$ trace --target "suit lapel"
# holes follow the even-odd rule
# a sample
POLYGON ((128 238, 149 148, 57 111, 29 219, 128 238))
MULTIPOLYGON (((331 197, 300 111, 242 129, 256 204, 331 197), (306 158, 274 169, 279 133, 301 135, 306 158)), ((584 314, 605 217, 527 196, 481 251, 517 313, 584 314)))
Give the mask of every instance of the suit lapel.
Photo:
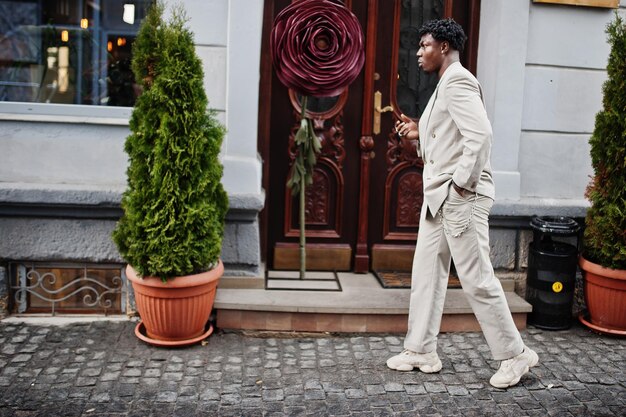
POLYGON ((440 84, 438 83, 435 90, 432 95, 425 109, 428 113, 426 120, 426 123, 424 127, 424 134, 427 130, 430 122, 430 117, 431 117, 435 102, 436 102, 440 84))
MULTIPOLYGON (((449 75, 454 69, 453 67, 461 63, 452 63, 446 70, 438 82, 435 90, 431 96, 431 98, 428 103, 423 114, 427 113, 426 120, 423 131, 424 133, 427 131, 432 113, 437 99, 439 90, 441 86, 445 84, 449 75)), ((424 140, 427 138, 423 138, 424 140)), ((424 141, 421 142, 424 143, 424 141)))

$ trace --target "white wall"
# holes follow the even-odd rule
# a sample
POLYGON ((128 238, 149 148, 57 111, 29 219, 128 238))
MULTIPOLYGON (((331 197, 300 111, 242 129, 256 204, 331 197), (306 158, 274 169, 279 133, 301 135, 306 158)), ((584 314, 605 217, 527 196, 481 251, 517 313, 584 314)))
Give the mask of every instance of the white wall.
POLYGON ((602 84, 606 78, 605 68, 609 50, 604 30, 614 13, 611 9, 544 4, 536 4, 531 1, 502 2, 498 0, 483 0, 481 8, 481 25, 478 64, 478 77, 484 87, 488 111, 494 127, 494 140, 492 159, 498 200, 529 200, 562 199, 585 207, 584 190, 592 173, 588 141, 592 131, 596 114, 601 108, 602 84))
POLYGON ((528 44, 520 152, 521 194, 525 197, 547 197, 577 199, 583 200, 585 189, 593 172, 591 166, 588 141, 594 127, 595 115, 602 107, 602 84, 606 79, 606 63, 610 49, 606 41, 605 26, 612 18, 612 10, 594 8, 538 4, 531 6, 530 11, 528 44), (554 22, 558 22, 558 30, 554 26, 554 22))
POLYGON ((237 0, 229 0, 229 9, 227 87, 227 109, 226 122, 228 131, 224 159, 224 185, 229 193, 262 195, 262 164, 258 153, 257 134, 259 99, 261 40, 263 17, 263 1, 237 0))
POLYGON ((27 123, 20 121, 2 121, 0 131, 0 154, 3 160, 0 164, 0 183, 61 184, 73 184, 78 187, 89 186, 107 186, 122 189, 126 182, 127 157, 124 151, 124 141, 129 132, 127 126, 110 126, 70 123, 53 123, 47 122, 27 123))
POLYGON ((496 188, 497 199, 518 199, 520 195, 520 187, 521 181, 518 163, 518 153, 521 125, 521 116, 523 105, 524 71, 527 43, 529 1, 482 0, 481 5, 481 21, 480 26, 477 75, 483 87, 488 114, 493 125, 494 137, 492 149, 492 163, 496 188))
POLYGON ((204 64, 205 84, 210 107, 218 111, 218 119, 227 126, 227 134, 224 141, 221 158, 224 165, 224 174, 223 183, 229 195, 262 195, 261 184, 261 163, 257 150, 257 133, 258 99, 260 72, 260 56, 263 10, 263 1, 237 0, 185 0, 184 4, 190 19, 190 26, 195 35, 196 49, 204 64))

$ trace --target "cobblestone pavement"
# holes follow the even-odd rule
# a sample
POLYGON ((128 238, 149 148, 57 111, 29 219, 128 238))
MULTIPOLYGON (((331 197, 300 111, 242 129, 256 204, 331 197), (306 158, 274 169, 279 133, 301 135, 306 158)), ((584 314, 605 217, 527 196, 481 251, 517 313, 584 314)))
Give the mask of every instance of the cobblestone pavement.
POLYGON ((205 344, 181 349, 167 349, 151 347, 136 339, 133 333, 134 322, 100 322, 47 327, 0 322, 0 416, 299 416, 303 415, 328 416, 626 416, 626 340, 596 335, 577 325, 567 331, 548 332, 532 328, 523 332, 524 340, 540 355, 540 364, 515 387, 505 390, 492 388, 487 382, 498 364, 489 358, 487 345, 480 333, 443 334, 438 344, 444 368, 440 373, 427 375, 419 372, 400 373, 386 368, 384 360, 402 349, 402 335, 369 336, 349 335, 314 337, 310 335, 263 335, 217 332, 205 344))

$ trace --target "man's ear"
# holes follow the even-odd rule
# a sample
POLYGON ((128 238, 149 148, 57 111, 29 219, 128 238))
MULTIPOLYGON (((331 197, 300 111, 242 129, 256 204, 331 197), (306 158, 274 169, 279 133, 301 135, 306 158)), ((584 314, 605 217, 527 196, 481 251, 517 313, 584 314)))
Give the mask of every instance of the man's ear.
POLYGON ((441 44, 441 53, 444 54, 448 52, 449 52, 450 48, 449 42, 447 41, 442 41, 441 44))

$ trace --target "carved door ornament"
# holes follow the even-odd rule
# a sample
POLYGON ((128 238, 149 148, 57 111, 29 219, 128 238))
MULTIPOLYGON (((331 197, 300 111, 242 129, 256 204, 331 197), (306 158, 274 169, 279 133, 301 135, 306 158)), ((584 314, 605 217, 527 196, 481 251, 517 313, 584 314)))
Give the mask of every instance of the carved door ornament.
MULTIPOLYGON (((313 184, 306 189, 305 200, 305 217, 307 226, 315 226, 306 230, 307 237, 337 238, 341 236, 341 219, 343 204, 344 177, 342 171, 346 153, 344 141, 343 112, 348 93, 345 91, 338 96, 321 98, 309 97, 307 103, 306 116, 313 121, 315 135, 320 139, 322 147, 313 176, 313 184)), ((294 141, 296 132, 300 126, 301 112, 301 97, 294 90, 289 90, 289 96, 293 111, 293 124, 291 130, 288 149, 290 165, 296 160, 296 150, 294 141)), ((291 237, 298 236, 299 231, 295 216, 294 203, 290 189, 285 187, 285 212, 287 217, 285 223, 285 237, 291 237)))

